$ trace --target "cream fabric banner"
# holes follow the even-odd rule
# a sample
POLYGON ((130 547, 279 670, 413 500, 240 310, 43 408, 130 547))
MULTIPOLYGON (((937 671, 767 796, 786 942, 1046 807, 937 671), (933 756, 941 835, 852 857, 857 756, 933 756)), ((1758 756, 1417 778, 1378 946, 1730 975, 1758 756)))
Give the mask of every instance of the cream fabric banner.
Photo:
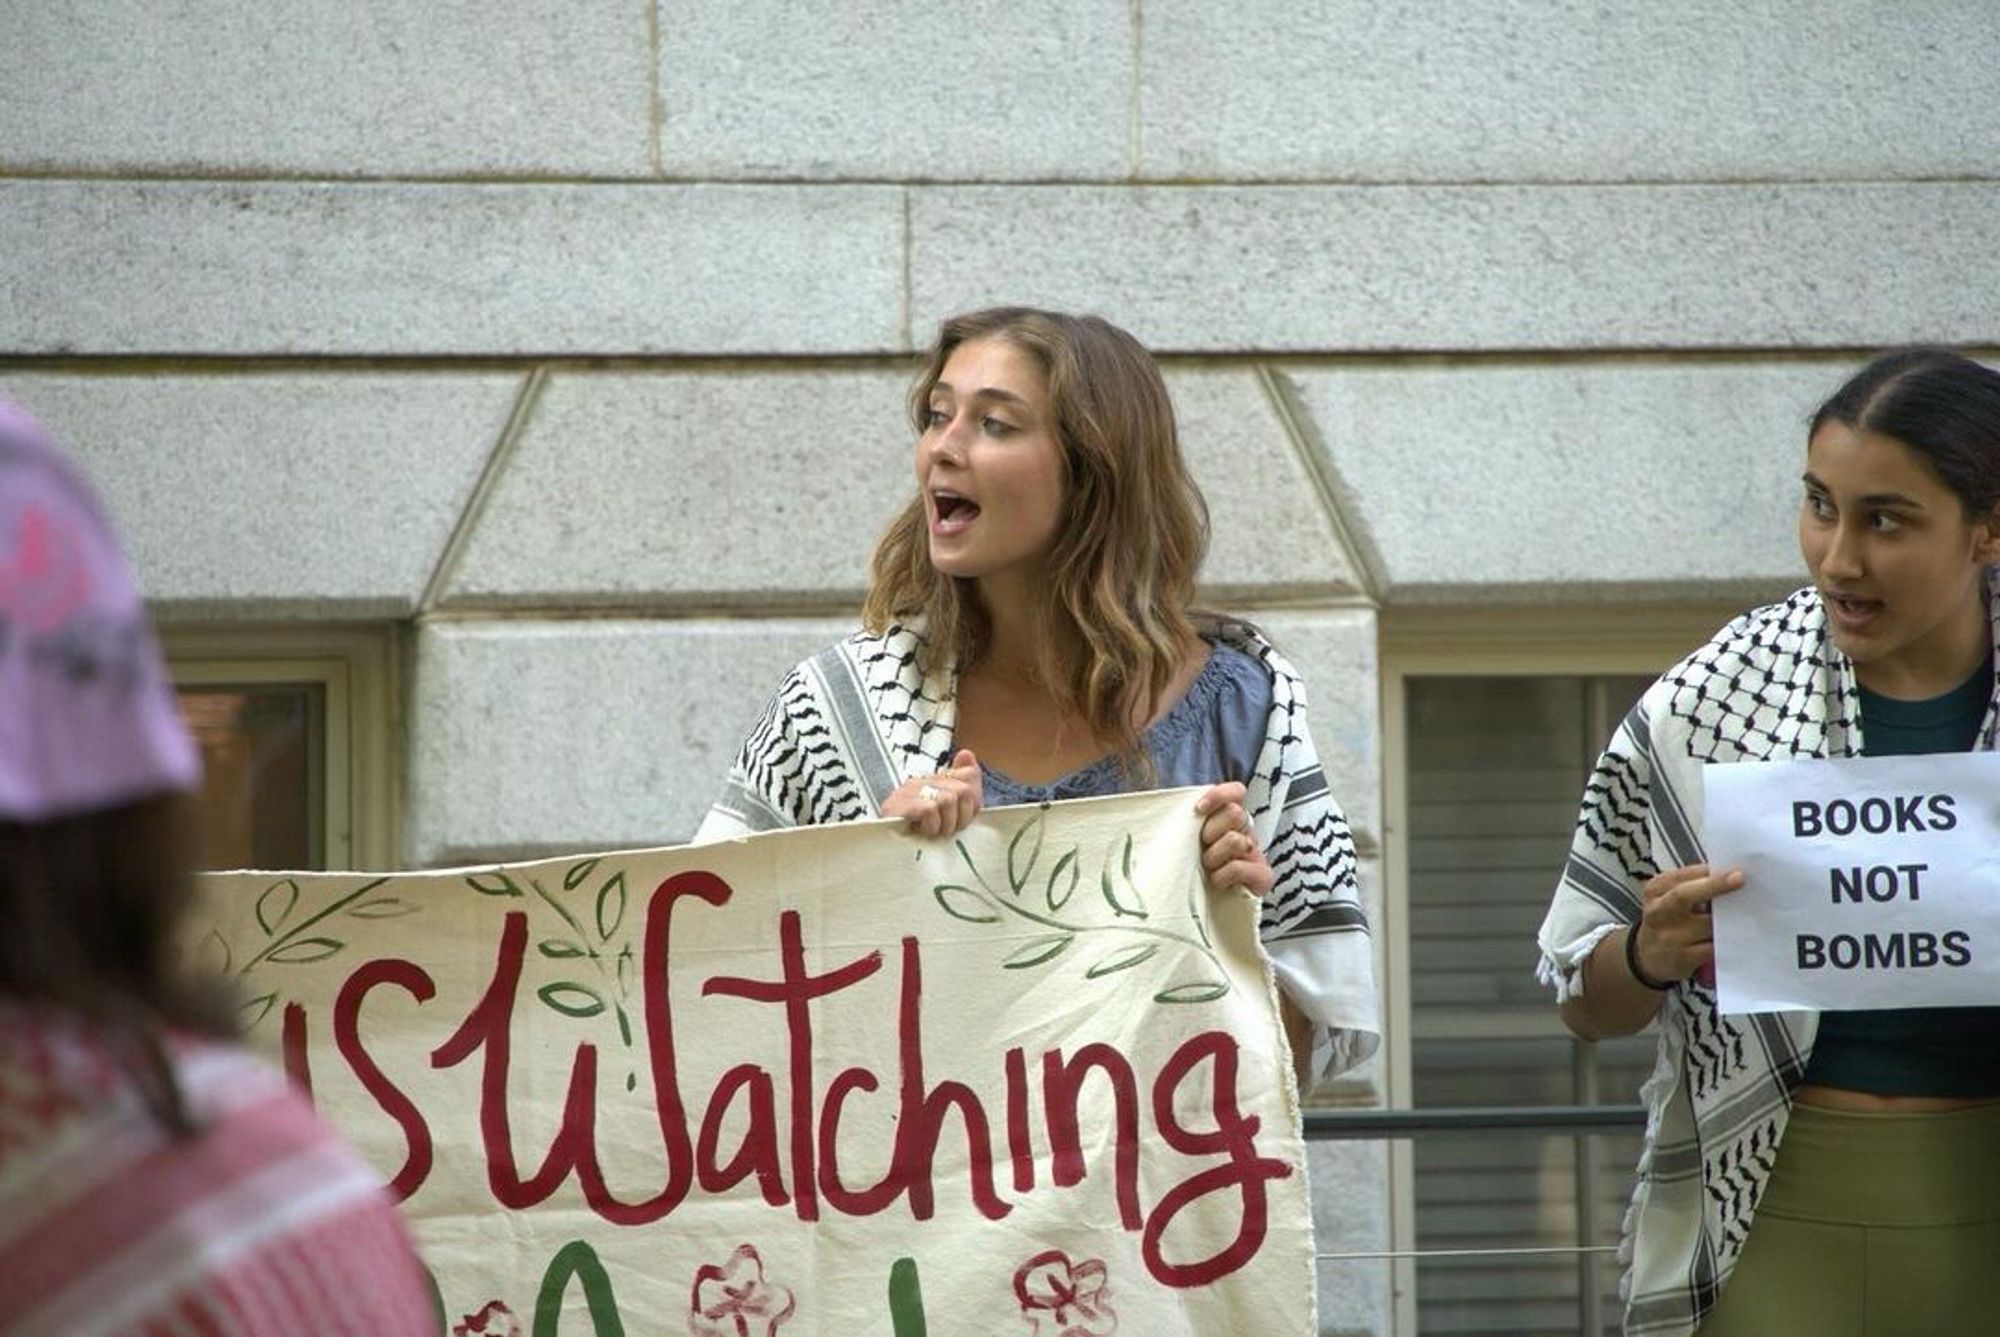
POLYGON ((887 822, 783 832, 720 844, 394 876, 238 873, 212 875, 198 951, 243 988, 258 1043, 284 1062, 401 1194, 440 1289, 447 1333, 742 1336, 1081 1337, 1313 1332, 1313 1259, 1297 1101, 1251 897, 1203 890, 1192 789, 990 812, 955 841, 924 841, 887 822))

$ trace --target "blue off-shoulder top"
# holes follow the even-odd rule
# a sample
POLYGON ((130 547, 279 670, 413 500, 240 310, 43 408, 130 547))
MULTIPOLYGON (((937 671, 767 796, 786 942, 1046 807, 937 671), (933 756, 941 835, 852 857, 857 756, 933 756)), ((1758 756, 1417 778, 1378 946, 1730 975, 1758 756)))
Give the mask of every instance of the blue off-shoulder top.
MULTIPOLYGON (((1240 650, 1217 644, 1186 694, 1142 735, 1142 744, 1156 771, 1155 786, 1165 788, 1248 780, 1263 744, 1273 698, 1271 678, 1261 664, 1240 650)), ((982 795, 986 806, 1039 803, 1128 792, 1132 787, 1116 756, 1104 756, 1047 784, 1026 784, 982 764, 982 795)))

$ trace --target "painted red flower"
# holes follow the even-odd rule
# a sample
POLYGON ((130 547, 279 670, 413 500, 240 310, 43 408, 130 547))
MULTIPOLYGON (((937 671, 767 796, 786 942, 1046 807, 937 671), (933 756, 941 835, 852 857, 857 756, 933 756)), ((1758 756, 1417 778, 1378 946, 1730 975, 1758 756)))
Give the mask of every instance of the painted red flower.
POLYGON ((1015 1273, 1014 1288, 1023 1313, 1031 1322, 1031 1337, 1043 1337, 1047 1322, 1046 1337, 1106 1337, 1117 1330, 1117 1317, 1109 1302, 1111 1295, 1105 1263, 1095 1259, 1073 1264, 1064 1252, 1050 1249, 1029 1259, 1015 1273))
POLYGON ((796 1300, 790 1289, 766 1281, 763 1261, 752 1244, 740 1244, 723 1265, 705 1264, 695 1273, 688 1327, 691 1337, 774 1337, 778 1329, 795 1312, 796 1300))
POLYGON ((496 1300, 490 1302, 452 1327, 453 1337, 523 1337, 523 1330, 519 1320, 505 1303, 496 1300))

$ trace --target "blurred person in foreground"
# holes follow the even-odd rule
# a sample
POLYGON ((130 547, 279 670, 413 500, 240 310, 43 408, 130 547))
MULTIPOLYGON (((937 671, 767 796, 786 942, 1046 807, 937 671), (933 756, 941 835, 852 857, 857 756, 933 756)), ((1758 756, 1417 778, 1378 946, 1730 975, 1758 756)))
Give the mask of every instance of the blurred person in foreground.
POLYGON ((135 583, 104 513, 86 484, 24 410, 0 400, 0 934, 0 1330, 17 1337, 159 1334, 248 1337, 306 1332, 376 1337, 437 1333, 440 1323, 427 1281, 380 1177, 341 1141, 285 1076, 232 1042, 234 1003, 220 984, 182 977, 174 937, 192 896, 194 822, 188 798, 201 776, 196 748, 181 720, 135 583))

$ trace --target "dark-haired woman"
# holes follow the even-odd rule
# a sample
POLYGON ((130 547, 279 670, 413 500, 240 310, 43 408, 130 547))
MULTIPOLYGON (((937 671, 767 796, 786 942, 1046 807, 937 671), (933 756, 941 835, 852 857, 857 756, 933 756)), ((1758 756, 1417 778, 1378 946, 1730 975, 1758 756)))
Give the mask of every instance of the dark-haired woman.
POLYGON ((1702 763, 1992 750, 1996 738, 1993 564, 2000 550, 2000 373, 1943 350, 1895 351, 1868 364, 1817 411, 1808 433, 1798 537, 1813 585, 1733 622, 1649 688, 1613 738, 1588 786, 1570 860, 1541 934, 1543 976, 1556 987, 1564 1020, 1582 1038, 1630 1034, 1659 1020, 1657 1065, 1642 1094, 1651 1115, 1625 1234, 1627 1331, 1668 1334, 1956 1334, 1994 1331, 2000 1296, 2000 1006, 1719 1016, 1713 991, 1710 902, 1743 886, 1741 872, 1707 867, 1697 831, 1702 763))
POLYGON ((915 495, 876 548, 862 631, 798 666, 749 735, 697 840, 790 826, 897 816, 930 837, 955 833, 987 805, 1047 801, 1198 783, 1204 870, 1211 887, 1244 887, 1263 896, 1262 935, 1276 969, 1296 1059, 1315 1077, 1343 1069, 1372 1052, 1378 1039, 1370 950, 1357 894, 1351 833, 1329 793, 1305 726, 1303 683, 1255 629, 1191 610, 1196 575, 1206 544, 1206 509, 1181 457, 1171 402, 1153 359, 1131 335, 1100 319, 1005 307, 946 320, 913 393, 915 495))
POLYGON ((225 998, 180 976, 173 939, 192 887, 191 811, 184 798, 200 778, 196 750, 179 717, 138 595, 109 526, 84 483, 24 413, 0 401, 0 1114, 0 1329, 12 1337, 83 1337, 87 1334, 201 1334, 217 1337, 284 1337, 303 1332, 369 1337, 411 1337, 439 1330, 428 1286, 380 1177, 341 1143, 282 1074, 228 1042, 232 1009, 225 998))

